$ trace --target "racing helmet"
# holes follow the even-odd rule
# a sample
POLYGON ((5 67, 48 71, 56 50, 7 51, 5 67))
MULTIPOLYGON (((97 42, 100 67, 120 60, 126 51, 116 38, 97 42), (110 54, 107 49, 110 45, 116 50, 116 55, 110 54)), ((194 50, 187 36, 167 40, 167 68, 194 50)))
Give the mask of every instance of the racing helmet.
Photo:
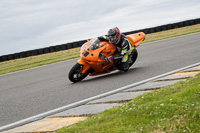
POLYGON ((118 44, 120 42, 121 36, 120 30, 116 27, 114 28, 113 28, 109 30, 107 35, 108 37, 109 43, 113 44, 114 45, 118 44))

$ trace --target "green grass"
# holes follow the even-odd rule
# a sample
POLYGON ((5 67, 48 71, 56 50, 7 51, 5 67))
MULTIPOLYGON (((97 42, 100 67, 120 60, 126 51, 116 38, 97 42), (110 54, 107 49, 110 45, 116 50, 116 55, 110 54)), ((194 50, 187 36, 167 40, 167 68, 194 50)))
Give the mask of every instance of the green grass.
POLYGON ((169 133, 196 133, 200 131, 200 74, 193 78, 189 79, 184 82, 180 82, 174 85, 166 87, 150 92, 137 97, 131 101, 118 107, 107 110, 102 113, 93 116, 89 118, 85 121, 79 122, 78 124, 60 129, 55 133, 118 133, 161 133, 165 132, 169 133))
MULTIPOLYGON (((53 53, 46 54, 24 58, 9 61, 1 62, 0 63, 0 75, 8 73, 17 71, 31 68, 35 67, 49 64, 53 63, 67 60, 79 57, 80 46, 79 48, 71 49, 57 52, 53 53)), ((159 32, 157 33, 147 34, 146 37, 145 41, 143 43, 151 42, 153 41, 160 40, 173 37, 179 36, 192 33, 199 32, 200 32, 200 24, 196 24, 198 25, 189 26, 181 28, 159 32)))

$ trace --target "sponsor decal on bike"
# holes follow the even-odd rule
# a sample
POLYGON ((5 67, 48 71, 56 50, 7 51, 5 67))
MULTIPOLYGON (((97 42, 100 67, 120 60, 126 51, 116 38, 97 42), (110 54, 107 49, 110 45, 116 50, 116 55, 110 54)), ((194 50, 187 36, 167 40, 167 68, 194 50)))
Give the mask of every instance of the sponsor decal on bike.
POLYGON ((136 46, 140 45, 140 43, 139 41, 136 45, 138 45, 136 46))
POLYGON ((108 52, 106 53, 109 54, 112 52, 110 51, 108 52))
POLYGON ((106 62, 102 62, 100 63, 96 63, 96 65, 100 65, 106 62))
POLYGON ((81 48, 83 50, 85 50, 87 48, 86 44, 83 44, 81 48))
POLYGON ((131 38, 135 40, 135 37, 134 36, 130 36, 131 38))

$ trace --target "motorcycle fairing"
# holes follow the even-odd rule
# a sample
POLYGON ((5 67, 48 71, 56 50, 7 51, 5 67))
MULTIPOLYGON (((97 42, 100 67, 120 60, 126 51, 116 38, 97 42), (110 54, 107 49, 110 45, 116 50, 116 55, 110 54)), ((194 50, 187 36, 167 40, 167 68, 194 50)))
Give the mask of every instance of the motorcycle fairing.
POLYGON ((131 34, 126 36, 131 43, 134 48, 138 47, 142 42, 145 38, 145 33, 141 32, 135 34, 131 34))
POLYGON ((111 67, 112 67, 113 63, 114 62, 109 62, 105 61, 105 57, 108 56, 110 56, 114 54, 116 50, 116 47, 112 45, 107 42, 103 41, 102 42, 97 40, 98 39, 93 39, 88 42, 82 45, 81 50, 80 54, 81 58, 82 59, 78 60, 79 65, 80 64, 84 66, 83 67, 82 73, 84 73, 92 67, 94 70, 94 72, 92 73, 89 74, 91 75, 96 75, 104 73, 111 67))

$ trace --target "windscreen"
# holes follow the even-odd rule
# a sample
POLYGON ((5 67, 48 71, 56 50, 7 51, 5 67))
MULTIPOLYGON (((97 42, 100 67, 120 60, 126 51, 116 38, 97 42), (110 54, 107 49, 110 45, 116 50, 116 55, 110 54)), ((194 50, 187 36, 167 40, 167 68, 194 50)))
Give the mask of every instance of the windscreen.
POLYGON ((90 49, 93 50, 97 49, 103 46, 104 46, 104 44, 100 44, 101 41, 97 38, 93 41, 92 42, 89 46, 90 49))

